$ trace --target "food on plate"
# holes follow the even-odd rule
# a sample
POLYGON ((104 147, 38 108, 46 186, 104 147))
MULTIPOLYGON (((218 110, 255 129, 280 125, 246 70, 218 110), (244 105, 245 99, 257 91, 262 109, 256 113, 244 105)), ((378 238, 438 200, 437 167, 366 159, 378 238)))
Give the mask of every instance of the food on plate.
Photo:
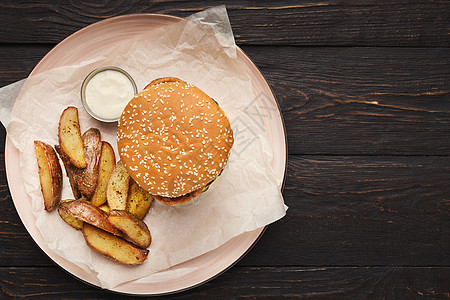
POLYGON ((78 168, 84 168, 88 165, 85 159, 83 143, 80 130, 80 126, 79 122, 78 111, 76 107, 67 107, 63 112, 60 117, 58 132, 59 144, 62 150, 69 158, 72 164, 73 164, 78 168))
MULTIPOLYGON (((58 207, 58 212, 61 218, 69 225, 78 230, 81 230, 84 222, 81 220, 74 217, 63 210, 62 211, 61 207, 58 207)), ((67 201, 66 199, 65 201, 67 201)), ((70 201, 69 199, 68 201, 70 201)))
POLYGON ((100 207, 98 208, 104 211, 109 214, 110 213, 110 209, 108 205, 106 204, 102 205, 97 207, 100 207))
POLYGON ((121 161, 117 163, 113 147, 107 142, 101 140, 101 132, 95 128, 91 128, 81 135, 77 108, 68 106, 61 114, 58 131, 59 144, 54 149, 49 145, 40 141, 34 141, 36 156, 39 169, 39 175, 45 210, 50 211, 58 207, 58 213, 62 220, 75 229, 82 230, 87 245, 98 252, 121 263, 132 265, 140 264, 147 258, 149 251, 144 249, 151 244, 151 236, 147 225, 141 220, 147 214, 153 198, 146 190, 142 188, 132 179, 121 161), (75 199, 61 201, 62 191, 62 172, 56 151, 62 160, 75 199))
POLYGON ((178 205, 189 201, 200 194, 221 172, 227 163, 228 155, 234 141, 230 123, 224 112, 213 99, 198 88, 177 78, 161 78, 151 82, 144 90, 133 97, 125 108, 119 121, 117 138, 120 158, 131 177, 157 200, 168 205, 178 205))
POLYGON ((77 183, 77 178, 79 175, 81 171, 81 169, 79 169, 72 164, 69 157, 62 151, 60 146, 59 145, 55 145, 56 152, 58 153, 62 161, 65 168, 67 177, 68 177, 71 188, 75 199, 80 199, 82 195, 78 188, 77 183))
POLYGON ((111 210, 115 209, 120 210, 125 210, 126 208, 129 187, 130 177, 122 162, 120 161, 116 164, 108 182, 106 191, 107 199, 108 204, 111 210))
POLYGON ((99 130, 95 128, 90 128, 82 135, 82 139, 83 143, 86 166, 82 170, 77 178, 77 186, 82 195, 89 199, 91 198, 96 189, 99 175, 99 163, 101 152, 102 146, 101 135, 99 130))
POLYGON ((101 153, 99 162, 98 167, 98 183, 94 193, 92 196, 91 201, 94 205, 99 206, 106 202, 106 192, 107 184, 109 180, 111 174, 114 169, 116 162, 114 151, 111 145, 107 142, 103 141, 101 147, 101 153))
POLYGON ((111 223, 124 233, 126 237, 136 244, 142 248, 148 248, 151 242, 151 237, 150 232, 146 224, 128 211, 118 210, 111 210, 110 214, 108 218, 111 223))
POLYGON ((60 203, 59 208, 63 211, 76 218, 80 220, 102 229, 115 235, 121 236, 122 234, 116 227, 112 225, 108 218, 108 213, 107 213, 96 206, 86 201, 82 200, 70 200, 68 201, 64 201, 60 203))
POLYGON ((148 255, 149 251, 142 249, 135 245, 121 238, 89 224, 84 223, 82 231, 87 245, 96 251, 118 262, 130 265, 135 265, 143 263, 148 255))
POLYGON ((130 182, 127 200, 126 206, 126 210, 134 215, 141 220, 145 217, 148 212, 152 202, 154 198, 147 191, 138 185, 135 181, 131 179, 130 182))
POLYGON ((188 194, 178 197, 177 197, 175 201, 173 198, 167 197, 158 196, 154 195, 154 199, 155 199, 164 204, 170 206, 182 204, 188 202, 199 195, 203 192, 203 189, 198 189, 188 194))
POLYGON ((57 156, 54 149, 49 145, 40 141, 34 141, 34 144, 38 167, 41 190, 44 198, 44 207, 46 211, 51 211, 56 208, 61 199, 62 191, 62 170, 57 156))

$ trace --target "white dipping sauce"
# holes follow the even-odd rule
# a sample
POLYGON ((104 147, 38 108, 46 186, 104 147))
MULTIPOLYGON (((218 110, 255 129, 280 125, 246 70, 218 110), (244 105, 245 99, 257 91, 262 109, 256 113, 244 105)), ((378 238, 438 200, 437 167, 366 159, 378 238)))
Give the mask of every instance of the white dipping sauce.
POLYGON ((86 86, 85 93, 85 100, 87 105, 94 114, 104 119, 115 119, 119 118, 123 110, 127 104, 135 94, 134 86, 128 77, 124 74, 118 71, 112 69, 102 71, 94 75, 89 81, 86 86))

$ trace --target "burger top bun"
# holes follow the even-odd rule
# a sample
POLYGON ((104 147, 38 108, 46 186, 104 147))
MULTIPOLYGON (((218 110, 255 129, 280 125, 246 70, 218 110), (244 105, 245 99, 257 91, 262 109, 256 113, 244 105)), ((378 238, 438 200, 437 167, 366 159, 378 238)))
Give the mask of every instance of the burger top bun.
POLYGON ((131 177, 151 194, 163 197, 173 198, 182 196, 204 187, 217 177, 226 164, 229 152, 234 142, 233 135, 229 121, 224 112, 213 99, 198 88, 177 78, 161 78, 153 81, 131 100, 125 108, 118 123, 118 146, 120 158, 131 177))

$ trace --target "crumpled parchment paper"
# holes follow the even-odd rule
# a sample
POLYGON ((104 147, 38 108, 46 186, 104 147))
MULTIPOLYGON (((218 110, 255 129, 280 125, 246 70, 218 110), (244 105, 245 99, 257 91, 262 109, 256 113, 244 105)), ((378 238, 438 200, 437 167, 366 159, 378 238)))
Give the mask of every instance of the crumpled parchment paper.
MULTIPOLYGON (((12 142, 20 152, 20 162, 26 191, 32 200, 32 211, 36 218, 36 224, 50 249, 86 270, 96 277, 103 288, 111 288, 125 282, 150 275, 215 249, 237 235, 262 227, 283 217, 287 208, 284 204, 281 192, 281 182, 275 176, 270 164, 273 154, 264 130, 252 122, 248 107, 254 104, 255 95, 249 77, 242 63, 237 58, 234 40, 225 7, 221 6, 198 13, 175 24, 156 29, 122 43, 104 55, 74 65, 59 67, 27 78, 25 82, 20 82, 0 90, 0 117, 12 142), (90 127, 100 128, 102 139, 111 142, 118 158, 116 140, 116 123, 108 124, 95 121, 83 109, 80 98, 80 88, 83 80, 90 71, 103 65, 114 65, 125 69, 135 80, 140 89, 152 80, 161 77, 174 76, 198 86, 217 101, 226 113, 232 125, 234 120, 247 125, 249 130, 241 131, 238 138, 234 127, 235 141, 228 164, 222 174, 207 192, 183 206, 169 207, 155 201, 145 219, 152 235, 152 242, 147 260, 140 266, 127 266, 114 262, 91 250, 86 244, 81 232, 73 229, 63 222, 56 211, 49 213, 44 210, 34 150, 33 141, 37 139, 55 146, 58 142, 57 131, 59 116, 67 106, 78 106, 82 133, 90 127), (21 88, 20 96, 14 101, 8 101, 21 88), (253 143, 246 143, 250 138, 253 143)), ((73 198, 67 178, 64 178, 63 200, 73 198)))

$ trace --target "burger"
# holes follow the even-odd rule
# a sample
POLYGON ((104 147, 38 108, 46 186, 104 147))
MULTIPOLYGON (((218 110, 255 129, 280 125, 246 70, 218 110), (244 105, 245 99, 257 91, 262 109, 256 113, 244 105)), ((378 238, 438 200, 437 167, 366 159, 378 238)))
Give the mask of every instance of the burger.
POLYGON ((118 149, 121 160, 130 175, 141 187, 145 189, 158 201, 168 205, 178 205, 188 202, 205 191, 214 180, 219 176, 226 165, 230 151, 234 142, 232 130, 228 119, 215 100, 198 88, 177 78, 168 77, 157 79, 151 82, 127 104, 119 120, 117 137, 118 149))

